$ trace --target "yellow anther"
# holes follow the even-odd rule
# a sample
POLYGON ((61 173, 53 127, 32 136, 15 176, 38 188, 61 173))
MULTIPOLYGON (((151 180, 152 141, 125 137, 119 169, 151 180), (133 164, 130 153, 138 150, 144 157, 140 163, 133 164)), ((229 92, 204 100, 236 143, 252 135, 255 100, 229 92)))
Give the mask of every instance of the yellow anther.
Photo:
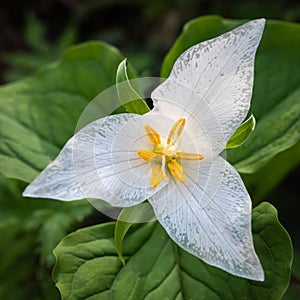
POLYGON ((171 161, 167 163, 167 165, 172 175, 181 182, 184 183, 186 181, 186 177, 184 173, 181 165, 174 159, 171 160, 171 161))
POLYGON ((158 155, 154 153, 154 152, 146 150, 140 150, 136 153, 140 156, 139 157, 147 161, 152 161, 150 160, 156 159, 154 158, 158 155))
POLYGON ((201 160, 205 157, 203 155, 194 153, 181 152, 177 152, 176 155, 179 160, 201 160))
POLYGON ((161 164, 155 164, 152 168, 152 174, 150 180, 150 188, 152 189, 158 186, 163 179, 164 177, 163 173, 162 166, 161 164))
POLYGON ((156 146, 160 144, 161 142, 160 136, 158 132, 153 128, 149 125, 145 125, 145 127, 144 127, 147 134, 151 142, 156 146))
POLYGON ((182 133, 186 122, 184 118, 181 118, 176 122, 170 131, 167 141, 167 143, 168 145, 173 144, 175 144, 178 138, 182 133))
POLYGON ((180 118, 173 126, 170 131, 167 139, 166 143, 162 143, 161 138, 158 132, 153 128, 149 125, 145 125, 145 130, 147 135, 149 139, 153 144, 152 151, 146 150, 139 150, 137 153, 139 157, 150 163, 152 167, 152 171, 150 181, 150 188, 153 189, 157 187, 161 182, 163 180, 168 180, 171 175, 176 179, 182 183, 186 183, 186 176, 181 165, 178 161, 185 160, 201 160, 205 157, 201 154, 185 152, 178 152, 177 140, 181 136, 185 126, 186 121, 184 118, 180 118))

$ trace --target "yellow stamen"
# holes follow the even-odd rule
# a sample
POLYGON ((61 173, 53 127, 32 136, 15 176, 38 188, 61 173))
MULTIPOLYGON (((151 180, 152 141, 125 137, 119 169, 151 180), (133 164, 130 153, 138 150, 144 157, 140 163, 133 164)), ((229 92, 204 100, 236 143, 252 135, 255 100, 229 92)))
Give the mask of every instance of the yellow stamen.
POLYGON ((150 180, 150 188, 152 189, 158 186, 163 179, 164 177, 161 164, 155 164, 152 168, 152 174, 150 180))
POLYGON ((136 153, 140 156, 139 157, 147 161, 150 161, 154 159, 154 158, 158 155, 154 153, 154 152, 146 150, 140 150, 136 153))
POLYGON ((186 176, 181 165, 178 161, 185 160, 201 160, 205 157, 202 154, 185 152, 178 152, 178 147, 177 142, 178 138, 182 135, 186 121, 184 118, 180 118, 174 125, 171 129, 168 136, 166 143, 161 144, 161 138, 158 132, 153 128, 149 125, 145 125, 145 130, 149 140, 153 143, 153 147, 152 151, 146 150, 140 150, 137 152, 138 156, 151 164, 152 168, 152 172, 150 180, 150 188, 153 189, 157 187, 161 182, 163 180, 168 180, 171 175, 182 183, 186 183, 186 176))
POLYGON ((168 177, 166 173, 166 156, 164 155, 162 155, 162 164, 161 162, 163 175, 164 180, 167 180, 168 178, 168 177))
POLYGON ((185 125, 185 120, 183 117, 176 122, 170 131, 167 141, 167 144, 169 145, 172 144, 170 143, 175 144, 178 138, 182 133, 185 125))
POLYGON ((186 181, 186 177, 184 173, 181 165, 174 159, 171 160, 171 161, 167 163, 167 165, 172 175, 181 182, 184 183, 186 181))
POLYGON ((156 146, 160 144, 161 142, 160 136, 158 132, 153 128, 149 125, 145 125, 145 127, 144 127, 147 134, 151 142, 156 146))
POLYGON ((201 160, 205 157, 203 155, 194 153, 181 152, 177 152, 176 155, 179 160, 201 160))

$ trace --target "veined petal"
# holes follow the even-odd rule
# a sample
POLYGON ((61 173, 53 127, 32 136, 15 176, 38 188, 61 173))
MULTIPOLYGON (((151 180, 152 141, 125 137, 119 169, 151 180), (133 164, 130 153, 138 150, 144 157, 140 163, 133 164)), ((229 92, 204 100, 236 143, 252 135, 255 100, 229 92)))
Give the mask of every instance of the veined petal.
MULTIPOLYGON (((140 131, 131 132, 132 128, 131 124, 135 124, 134 128, 139 129, 139 121, 143 116, 131 114, 121 114, 106 117, 95 121, 87 125, 73 136, 64 147, 58 156, 26 189, 23 194, 25 196, 51 198, 62 200, 73 200, 87 198, 97 198, 102 199, 108 202, 112 205, 122 207, 134 205, 143 201, 154 193, 149 184, 151 173, 151 165, 139 157, 137 151, 132 152, 130 149, 134 140, 127 137, 133 135, 136 141, 138 136, 144 135, 143 127, 140 131)), ((143 149, 147 147, 147 143, 139 142, 143 149)))
POLYGON ((47 166, 35 180, 24 191, 23 195, 29 197, 35 197, 50 198, 62 200, 76 200, 89 197, 105 199, 114 197, 110 194, 102 183, 98 176, 98 172, 96 168, 95 157, 95 139, 100 135, 107 139, 101 147, 107 149, 107 144, 111 143, 112 132, 116 133, 126 123, 131 119, 135 119, 137 115, 124 114, 120 115, 111 116, 97 120, 89 124, 76 133, 65 145, 55 160, 47 166), (106 131, 110 128, 110 132, 106 131))
POLYGON ((163 114, 174 114, 176 118, 185 117, 187 118, 186 114, 192 115, 204 126, 212 141, 214 151, 219 153, 225 148, 226 142, 246 116, 250 105, 250 101, 252 94, 254 63, 254 59, 257 47, 260 41, 265 21, 264 19, 258 19, 247 23, 233 30, 218 37, 198 44, 190 48, 181 55, 175 63, 169 78, 151 93, 154 101, 155 110, 163 114))
POLYGON ((204 180, 205 174, 195 177, 196 182, 192 183, 194 179, 190 176, 195 172, 189 169, 185 169, 187 180, 186 184, 182 184, 173 180, 173 187, 171 183, 149 199, 154 209, 157 218, 170 236, 178 245, 207 263, 220 268, 234 275, 254 280, 264 281, 264 273, 254 249, 251 230, 251 200, 239 175, 233 167, 220 157, 212 161, 210 176, 214 179, 204 180), (177 202, 177 208, 170 202, 177 202), (172 201, 165 200, 172 199, 172 201))

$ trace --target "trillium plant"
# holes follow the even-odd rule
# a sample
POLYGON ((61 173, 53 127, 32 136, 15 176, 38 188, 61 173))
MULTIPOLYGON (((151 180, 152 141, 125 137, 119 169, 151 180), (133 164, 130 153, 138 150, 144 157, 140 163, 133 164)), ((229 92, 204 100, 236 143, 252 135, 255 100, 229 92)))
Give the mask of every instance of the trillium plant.
POLYGON ((215 266, 237 276, 259 281, 264 281, 264 272, 254 248, 251 230, 251 200, 239 174, 225 159, 226 144, 246 117, 249 109, 253 86, 255 54, 263 32, 265 20, 259 19, 247 23, 216 38, 194 45, 182 54, 176 61, 169 77, 152 92, 153 110, 143 115, 128 113, 111 115, 97 120, 87 125, 75 134, 67 143, 58 156, 25 190, 23 195, 29 197, 41 197, 57 199, 65 201, 88 198, 101 199, 113 206, 125 208, 147 201, 151 204, 157 219, 169 235, 179 246, 208 264, 215 266))

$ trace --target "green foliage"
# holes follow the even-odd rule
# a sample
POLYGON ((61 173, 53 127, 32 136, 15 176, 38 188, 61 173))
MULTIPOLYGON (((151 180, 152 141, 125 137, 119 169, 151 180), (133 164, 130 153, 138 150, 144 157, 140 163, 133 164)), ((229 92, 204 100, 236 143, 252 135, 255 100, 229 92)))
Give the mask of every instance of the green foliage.
POLYGON ((143 114, 151 111, 143 99, 142 93, 139 89, 137 82, 134 80, 136 77, 131 67, 128 67, 127 59, 124 59, 119 65, 117 70, 116 77, 117 90, 119 98, 124 107, 128 113, 132 113, 143 114))
MULTIPOLYGON (((276 21, 268 21, 256 56, 254 89, 251 108, 250 112, 256 116, 257 120, 256 129, 246 142, 239 148, 228 151, 229 159, 241 173, 254 173, 267 164, 277 154, 290 148, 300 140, 300 85, 300 58, 299 54, 300 42, 300 25, 276 21)), ((202 41, 215 37, 243 23, 242 21, 226 20, 216 16, 209 16, 196 19, 187 23, 172 49, 167 55, 162 66, 162 77, 168 76, 176 59, 180 54, 191 46, 202 41)))
POLYGON ((76 223, 83 220, 85 216, 89 215, 93 209, 86 201, 66 202, 59 202, 54 200, 28 199, 21 197, 21 194, 25 187, 25 184, 18 181, 13 181, 0 177, 0 199, 1 209, 0 214, 1 220, 0 225, 6 225, 11 221, 24 223, 19 228, 20 232, 27 229, 34 234, 37 244, 39 244, 39 252, 41 263, 48 266, 52 266, 54 263, 54 258, 52 254, 52 250, 65 235, 72 224, 76 223))
POLYGON ((294 257, 294 259, 292 267, 292 274, 291 283, 290 287, 285 295, 284 294, 283 300, 298 300, 300 297, 300 254, 297 252, 295 252, 294 257))
MULTIPOLYGON (((4 86, 0 90, 0 100, 1 104, 0 115, 0 173, 7 177, 20 179, 29 182, 54 158, 68 139, 73 135, 77 120, 85 107, 97 94, 115 83, 115 73, 120 62, 123 58, 115 48, 102 43, 91 42, 70 48, 60 61, 38 72, 34 77, 4 86)), ((5 242, 0 250, 1 264, 1 275, 0 298, 7 299, 57 299, 57 292, 49 278, 50 268, 54 262, 52 250, 73 226, 82 222, 85 217, 91 213, 92 207, 85 201, 78 201, 65 203, 53 200, 37 199, 25 199, 20 196, 26 185, 17 181, 10 181, 0 177, 0 196, 1 212, 0 230, 5 242), (8 247, 13 247, 13 251, 7 251, 8 247), (35 284, 30 284, 30 280, 35 284)))
POLYGON ((0 173, 7 177, 20 179, 29 182, 33 180, 58 153, 67 140, 73 135, 77 120, 87 104, 99 93, 115 83, 115 76, 117 68, 123 58, 116 48, 99 42, 90 42, 69 48, 59 62, 38 72, 35 76, 0 88, 0 137, 1 141, 0 148, 0 173))
POLYGON ((300 140, 297 144, 287 150, 284 151, 275 156, 268 164, 260 169, 256 173, 250 174, 242 174, 243 181, 246 183, 248 190, 251 195, 252 200, 255 206, 259 202, 263 200, 275 187, 279 185, 284 178, 290 171, 298 166, 300 162, 300 140))
POLYGON ((253 230, 255 246, 265 271, 266 278, 265 282, 256 282, 233 276, 217 268, 210 266, 176 246, 157 222, 149 223, 145 225, 132 227, 123 244, 123 252, 128 261, 124 267, 116 254, 113 236, 114 224, 105 224, 82 229, 67 236, 56 248, 54 252, 57 258, 57 262, 53 272, 53 276, 60 291, 63 299, 155 299, 269 299, 280 299, 287 287, 289 280, 289 271, 291 267, 292 253, 291 242, 288 235, 278 221, 276 211, 270 204, 264 203, 253 209, 253 230))
POLYGON ((76 39, 76 28, 72 26, 67 26, 62 32, 54 44, 49 43, 45 38, 46 34, 46 29, 43 23, 36 18, 34 14, 29 14, 26 18, 26 22, 24 32, 24 37, 25 43, 28 49, 27 51, 20 51, 13 53, 9 53, 5 54, 6 61, 13 68, 5 74, 5 80, 10 81, 20 79, 26 76, 31 75, 44 65, 54 61, 59 58, 66 47, 74 43, 76 39))
MULTIPOLYGON (((91 42, 68 48, 61 60, 41 70, 34 76, 0 88, 0 174, 5 177, 19 179, 12 181, 0 177, 0 233, 4 241, 0 247, 0 299, 57 299, 57 292, 49 280, 49 269, 55 261, 51 251, 63 237, 92 212, 86 201, 64 203, 51 200, 23 199, 20 195, 25 185, 18 180, 29 182, 55 157, 68 139, 73 135, 77 120, 90 100, 117 81, 123 88, 118 90, 121 103, 125 95, 134 101, 124 105, 127 112, 146 113, 148 109, 137 86, 132 86, 129 80, 135 77, 132 69, 117 49, 101 42, 91 42)), ((63 299, 164 299, 233 299, 280 299, 288 285, 292 256, 292 246, 288 235, 278 222, 275 209, 266 202, 253 209, 253 230, 255 246, 266 273, 266 282, 260 283, 235 277, 219 269, 209 266, 175 245, 158 223, 151 223, 141 226, 133 225, 121 219, 137 211, 129 209, 123 211, 114 231, 114 224, 105 224, 82 229, 67 236, 55 249, 57 260, 53 275, 63 299), (124 267, 118 256, 126 260, 124 267)), ((240 127, 231 140, 228 148, 242 145, 237 149, 228 150, 229 159, 241 172, 248 173, 243 176, 256 204, 293 168, 299 163, 300 110, 299 67, 300 26, 269 20, 256 59, 255 85, 251 110, 258 120, 256 130, 247 138, 253 127, 252 117, 240 127)), ((226 20, 213 16, 196 19, 188 24, 163 63, 162 75, 167 77, 176 58, 191 45, 218 35, 239 25, 241 21, 226 20)), ((33 20, 27 38, 29 46, 41 53, 48 47, 43 38, 43 28, 33 20)), ((293 276, 298 280, 297 264, 295 262, 293 276)))
POLYGON ((51 268, 54 263, 54 258, 52 250, 74 225, 79 224, 85 217, 91 213, 92 209, 85 201, 69 203, 63 203, 53 200, 44 201, 40 199, 25 199, 20 196, 25 184, 18 181, 8 180, 0 177, 0 203, 1 207, 0 216, 0 233, 1 237, 0 256, 0 299, 47 299, 51 300, 59 298, 57 291, 54 287, 50 277, 51 268))
POLYGON ((227 143, 226 148, 227 149, 239 147, 241 145, 246 141, 254 129, 256 124, 255 118, 252 114, 248 119, 239 126, 233 135, 232 135, 227 143))
POLYGON ((118 217, 115 227, 114 235, 117 253, 122 263, 125 265, 125 260, 122 253, 122 246, 125 236, 130 228, 134 223, 138 223, 151 222, 156 219, 152 208, 149 203, 142 203, 133 207, 129 207, 123 208, 121 212, 118 217))

